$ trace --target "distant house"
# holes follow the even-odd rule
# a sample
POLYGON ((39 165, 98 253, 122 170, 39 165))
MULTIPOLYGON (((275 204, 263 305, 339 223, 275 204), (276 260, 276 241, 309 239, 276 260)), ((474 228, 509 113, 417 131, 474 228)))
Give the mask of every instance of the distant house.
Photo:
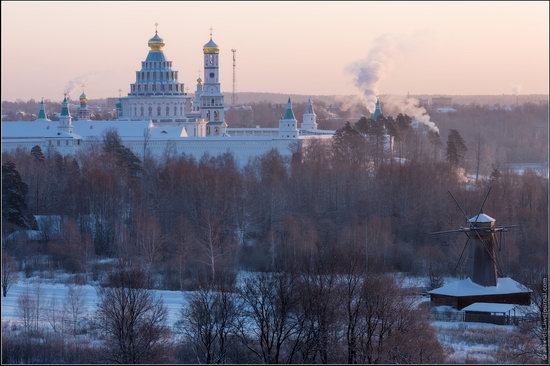
POLYGON ((462 309, 464 312, 464 320, 467 322, 479 322, 503 325, 508 324, 516 324, 519 319, 524 317, 527 308, 528 307, 514 304, 490 303, 474 303, 462 309))
POLYGON ((531 290, 518 282, 508 277, 498 278, 496 286, 482 286, 474 282, 469 278, 453 282, 429 292, 433 306, 447 305, 460 310, 474 303, 494 303, 518 305, 530 305, 531 301, 531 290))

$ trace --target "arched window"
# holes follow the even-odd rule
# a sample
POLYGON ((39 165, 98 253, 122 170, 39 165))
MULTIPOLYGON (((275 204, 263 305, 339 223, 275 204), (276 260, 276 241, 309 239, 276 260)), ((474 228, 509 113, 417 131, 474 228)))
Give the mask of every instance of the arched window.
POLYGON ((149 114, 149 117, 153 116, 152 115, 152 106, 149 106, 148 110, 149 114))
POLYGON ((166 116, 170 115, 169 114, 169 106, 166 106, 166 116))
POLYGON ((214 120, 217 121, 218 121, 219 117, 219 113, 218 111, 214 111, 214 120))
POLYGON ((177 115, 177 108, 178 107, 174 106, 174 115, 177 115))
POLYGON ((144 108, 142 105, 140 108, 141 113, 141 117, 145 116, 144 115, 144 108))
POLYGON ((157 116, 160 116, 161 114, 161 107, 159 106, 157 106, 157 116))
POLYGON ((206 129, 208 136, 210 133, 210 127, 208 126, 207 125, 206 129))
POLYGON ((207 111, 206 116, 206 118, 209 122, 210 118, 210 111, 207 111))
POLYGON ((180 115, 184 116, 183 115, 183 108, 184 107, 180 106, 180 115))

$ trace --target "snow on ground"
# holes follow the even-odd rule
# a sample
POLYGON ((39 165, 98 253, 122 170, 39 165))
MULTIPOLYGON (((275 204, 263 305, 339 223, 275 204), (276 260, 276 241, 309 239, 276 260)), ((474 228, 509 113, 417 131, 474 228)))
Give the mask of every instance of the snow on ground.
POLYGON ((431 321, 431 325, 435 328, 438 339, 441 345, 448 353, 446 362, 455 363, 468 363, 475 362, 494 363, 498 361, 496 356, 504 337, 515 330, 515 326, 507 326, 483 323, 469 322, 470 323, 460 322, 431 321))
MULTIPOLYGON (((56 276, 52 279, 46 279, 37 277, 25 278, 21 272, 19 275, 20 280, 11 287, 8 292, 7 297, 2 298, 1 311, 1 321, 18 322, 20 318, 18 311, 18 297, 28 291, 29 295, 34 298, 35 294, 36 288, 40 287, 40 303, 44 310, 49 307, 52 299, 62 308, 69 288, 65 283, 60 283, 64 277, 68 277, 71 275, 61 276, 56 276)), ((161 296, 168 313, 167 321, 169 326, 173 326, 178 319, 182 305, 186 303, 191 292, 160 290, 152 290, 155 295, 161 296)), ((95 286, 87 284, 88 285, 74 285, 83 291, 84 302, 85 306, 85 313, 90 314, 95 311, 98 301, 97 291, 95 286)), ((45 317, 46 311, 41 311, 45 317)), ((45 318, 42 323, 48 323, 45 318)))

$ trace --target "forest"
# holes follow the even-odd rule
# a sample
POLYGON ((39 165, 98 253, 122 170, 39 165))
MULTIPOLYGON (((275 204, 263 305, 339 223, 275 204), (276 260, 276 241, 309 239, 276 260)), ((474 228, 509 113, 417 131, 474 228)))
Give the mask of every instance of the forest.
MULTIPOLYGON (((391 274, 399 272, 436 278, 466 275, 466 266, 454 270, 465 240, 460 236, 431 236, 432 232, 464 226, 464 218, 449 195, 449 190, 468 213, 475 215, 488 188, 492 189, 484 210, 502 224, 519 224, 509 232, 499 257, 505 274, 536 288, 547 270, 548 204, 548 178, 533 173, 513 174, 491 164, 486 177, 473 181, 466 176, 475 165, 470 159, 474 134, 465 134, 448 127, 444 136, 412 127, 412 119, 404 114, 376 121, 366 118, 341 126, 329 143, 317 142, 296 144, 292 157, 286 158, 273 151, 250 161, 243 169, 237 166, 231 154, 196 158, 166 154, 160 161, 147 155, 142 160, 124 146, 114 130, 106 134, 102 142, 88 151, 63 157, 54 150, 42 151, 39 147, 2 154, 2 255, 4 266, 31 276, 36 271, 61 271, 80 275, 83 282, 96 282, 100 301, 95 318, 88 326, 88 336, 101 340, 98 347, 75 343, 67 346, 62 338, 50 335, 40 346, 35 359, 25 358, 31 344, 24 332, 39 332, 30 319, 24 331, 2 339, 3 362, 194 362, 217 363, 235 362, 290 363, 442 363, 445 354, 429 325, 425 308, 417 308, 391 274), (166 312, 152 290, 194 291, 188 306, 182 307, 181 316, 174 328, 165 327, 166 312), (127 304, 143 310, 131 324, 125 324, 127 304), (382 137, 385 131, 394 138, 393 150, 385 149, 382 137), (39 239, 16 233, 41 228, 39 239), (101 263, 105 257, 115 261, 111 267, 101 263), (238 273, 251 274, 237 282, 238 273)), ((503 144, 504 156, 515 155, 514 146, 503 144)), ((478 157, 493 161, 498 149, 478 157)), ((506 140, 509 130, 494 133, 506 140)), ((449 115, 444 124, 454 126, 449 115)))

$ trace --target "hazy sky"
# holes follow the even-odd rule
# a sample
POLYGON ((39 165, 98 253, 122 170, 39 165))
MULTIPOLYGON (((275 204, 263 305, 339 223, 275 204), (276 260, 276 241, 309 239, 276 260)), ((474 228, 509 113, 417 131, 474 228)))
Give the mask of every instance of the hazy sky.
MULTIPOLYGON (((202 66, 202 45, 207 42, 210 26, 214 27, 214 39, 221 48, 221 74, 222 90, 231 91, 231 48, 237 48, 237 91, 273 92, 307 94, 357 94, 349 65, 366 57, 375 39, 386 33, 399 40, 400 47, 388 61, 392 66, 379 85, 381 93, 407 94, 510 94, 516 91, 523 94, 548 92, 549 44, 548 2, 420 3, 298 2, 202 2, 3 2, 1 6, 2 39, 2 100, 37 98, 61 99, 70 81, 86 80, 86 92, 90 98, 116 96, 120 87, 126 93, 148 51, 147 42, 154 34, 154 23, 159 22, 159 34, 165 41, 165 53, 190 91, 194 90, 198 71, 202 66)), ((80 87, 71 94, 75 98, 80 92, 80 87)))

